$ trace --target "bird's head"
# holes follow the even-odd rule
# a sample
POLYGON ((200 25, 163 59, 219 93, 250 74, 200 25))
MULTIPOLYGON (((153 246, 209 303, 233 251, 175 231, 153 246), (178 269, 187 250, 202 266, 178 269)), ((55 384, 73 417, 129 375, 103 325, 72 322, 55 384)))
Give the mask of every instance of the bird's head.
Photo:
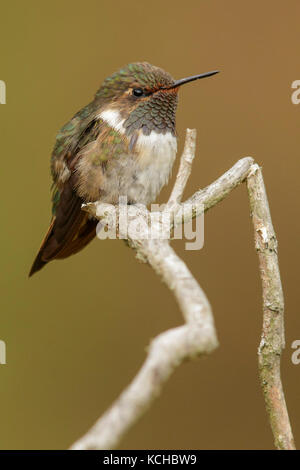
POLYGON ((127 135, 129 135, 138 130, 148 135, 154 130, 159 133, 163 133, 170 132, 175 133, 175 119, 178 97, 178 90, 182 85, 195 80, 213 75, 217 73, 216 71, 194 76, 179 80, 174 80, 171 75, 160 68, 152 65, 146 62, 138 62, 129 64, 112 75, 105 79, 95 98, 101 105, 101 117, 105 117, 115 127, 122 125, 127 135))

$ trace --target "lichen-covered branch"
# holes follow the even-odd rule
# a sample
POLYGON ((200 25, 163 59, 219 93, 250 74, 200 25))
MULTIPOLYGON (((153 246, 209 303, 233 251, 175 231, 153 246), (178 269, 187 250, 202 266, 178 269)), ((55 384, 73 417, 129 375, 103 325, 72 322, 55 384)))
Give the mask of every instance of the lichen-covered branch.
MULTIPOLYGON (((149 211, 144 207, 138 205, 129 207, 129 219, 139 222, 140 230, 138 239, 127 236, 129 245, 135 250, 137 258, 149 264, 175 296, 185 321, 184 325, 167 331, 159 335, 151 342, 145 362, 137 375, 120 396, 86 434, 73 445, 71 449, 111 449, 116 447, 125 433, 147 409, 158 394, 174 369, 181 364, 184 359, 211 353, 218 345, 212 312, 205 294, 185 264, 177 255, 171 247, 168 239, 148 238, 149 211)), ((284 343, 283 310, 283 300, 276 249, 277 245, 272 224, 261 172, 251 157, 242 158, 228 171, 205 189, 197 191, 191 198, 181 203, 184 190, 191 171, 191 166, 195 153, 196 130, 187 130, 186 140, 176 181, 169 200, 162 212, 172 214, 174 227, 183 222, 182 215, 187 207, 192 207, 192 212, 187 212, 188 217, 192 218, 211 208, 226 197, 238 185, 247 180, 252 218, 255 230, 256 247, 259 253, 260 267, 263 289, 264 318, 262 339, 259 350, 259 366, 262 385, 276 446, 280 449, 293 449, 294 445, 280 377, 280 356, 284 343)), ((85 205, 84 209, 99 219, 105 225, 115 215, 108 206, 99 202, 85 205)), ((156 220, 153 233, 161 233, 162 218, 156 220)), ((125 238, 119 225, 119 237, 125 238)))
POLYGON ((187 129, 187 131, 184 149, 181 158, 179 169, 177 174, 175 183, 168 202, 169 205, 176 204, 180 203, 182 199, 185 188, 189 177, 191 173, 192 165, 195 156, 196 142, 196 131, 187 129))
POLYGON ((216 348, 217 342, 213 319, 209 303, 204 293, 184 263, 178 257, 167 242, 143 242, 139 247, 151 265, 173 292, 187 321, 185 325, 167 331, 161 334, 152 341, 149 348, 147 358, 139 372, 132 382, 85 436, 73 445, 73 449, 112 449, 117 445, 124 434, 147 409, 160 392, 163 385, 176 367, 180 365, 184 359, 191 358, 201 354, 208 354, 216 348))
MULTIPOLYGON (((139 240, 129 239, 130 246, 135 249, 139 259, 149 263, 163 281, 173 292, 185 319, 185 325, 167 331, 161 334, 152 341, 149 348, 147 358, 140 371, 132 382, 110 408, 96 423, 89 432, 73 445, 71 449, 110 449, 116 446, 125 432, 131 427, 150 405, 153 400, 159 393, 163 385, 175 368, 185 359, 212 352, 218 344, 210 305, 203 291, 185 264, 176 254, 169 244, 169 240, 153 239, 147 239, 147 233, 140 232, 139 240)), ((190 168, 195 152, 195 131, 188 129, 186 143, 182 157, 179 174, 173 191, 165 211, 172 212, 180 201, 190 172, 190 168)), ((144 207, 138 206, 131 206, 128 216, 131 220, 139 218, 142 222, 141 228, 147 229, 149 218, 148 210, 144 207)), ((110 217, 108 206, 88 204, 85 208, 101 219, 103 224, 110 217)), ((152 228, 152 232, 160 233, 162 218, 156 221, 157 227, 152 228)))
POLYGON ((258 351, 260 380, 264 395, 267 410, 274 437, 276 448, 293 450, 295 446, 282 386, 280 371, 280 357, 285 345, 284 330, 284 303, 277 252, 277 241, 271 218, 268 201, 261 170, 258 165, 254 164, 251 169, 247 179, 247 183, 252 220, 254 228, 255 246, 258 256, 263 298, 263 323, 261 340, 258 351))
POLYGON ((183 205, 192 205, 193 209, 193 218, 199 215, 203 209, 206 211, 213 207, 224 199, 229 193, 243 182, 244 182, 248 175, 251 167, 254 161, 252 157, 244 157, 238 161, 235 165, 210 185, 198 191, 186 201, 185 201, 183 205))

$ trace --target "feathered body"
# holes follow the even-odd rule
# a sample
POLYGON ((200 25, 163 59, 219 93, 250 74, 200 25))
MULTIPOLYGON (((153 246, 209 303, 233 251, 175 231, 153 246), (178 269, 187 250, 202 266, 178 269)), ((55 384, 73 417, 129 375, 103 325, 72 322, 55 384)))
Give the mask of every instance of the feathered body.
POLYGON ((212 75, 217 72, 199 75, 176 81, 166 71, 145 62, 129 64, 105 80, 95 96, 93 101, 77 113, 58 133, 51 160, 51 168, 53 180, 52 211, 52 221, 31 269, 30 276, 51 260, 65 258, 79 251, 91 241, 96 234, 97 221, 81 210, 82 204, 99 200, 106 203, 117 204, 120 196, 126 196, 129 204, 138 203, 148 204, 154 201, 162 188, 168 181, 175 158, 177 147, 175 124, 178 87, 187 82, 212 75))
POLYGON ((100 200, 107 203, 116 204, 121 196, 126 196, 129 203, 141 203, 148 204, 154 201, 161 189, 167 183, 175 159, 177 147, 175 132, 175 117, 177 102, 177 90, 159 90, 175 83, 169 74, 158 68, 146 63, 135 63, 129 65, 105 80, 92 102, 76 114, 58 133, 51 161, 51 167, 53 179, 53 217, 50 227, 30 272, 30 276, 51 260, 65 258, 77 252, 93 239, 96 234, 97 221, 81 210, 82 203, 100 200), (132 91, 136 89, 143 90, 142 96, 135 96, 132 91))

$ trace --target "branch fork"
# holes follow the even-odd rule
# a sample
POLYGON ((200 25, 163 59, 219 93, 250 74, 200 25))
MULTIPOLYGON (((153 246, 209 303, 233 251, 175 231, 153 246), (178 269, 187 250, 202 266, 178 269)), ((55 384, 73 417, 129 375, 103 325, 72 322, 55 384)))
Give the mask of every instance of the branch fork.
MULTIPOLYGON (((130 235, 118 232, 119 238, 127 238, 129 245, 135 250, 137 258, 149 264, 160 278, 169 288, 175 297, 184 319, 184 324, 160 334, 150 343, 146 360, 137 375, 111 406, 86 434, 73 444, 71 449, 114 449, 128 430, 150 406, 152 402, 159 394, 171 374, 184 360, 211 353, 219 346, 211 307, 204 292, 185 264, 171 247, 168 239, 149 239, 142 230, 138 239, 129 237, 130 235)), ((163 212, 173 215, 173 227, 182 223, 182 210, 192 206, 191 219, 198 216, 221 201, 235 188, 246 180, 254 230, 255 246, 259 259, 259 267, 263 290, 263 324, 262 335, 258 353, 260 378, 276 448, 281 449, 291 449, 295 448, 280 376, 280 354, 284 347, 283 298, 277 255, 277 242, 273 227, 261 170, 251 157, 246 157, 238 161, 232 168, 210 185, 198 191, 186 201, 182 202, 184 191, 190 174, 195 153, 196 131, 188 129, 178 172, 174 186, 163 212)), ((109 224, 113 215, 111 206, 98 202, 85 204, 83 208, 105 224, 109 224)), ((140 223, 140 227, 147 227, 150 214, 146 207, 130 206, 130 218, 140 223)), ((157 221, 154 230, 159 231, 161 221, 157 221)))

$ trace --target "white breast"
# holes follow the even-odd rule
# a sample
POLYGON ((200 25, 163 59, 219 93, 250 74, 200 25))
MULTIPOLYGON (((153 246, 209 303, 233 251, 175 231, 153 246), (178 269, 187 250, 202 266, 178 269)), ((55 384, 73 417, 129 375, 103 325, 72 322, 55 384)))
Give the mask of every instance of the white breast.
POLYGON ((138 181, 141 186, 143 186, 146 192, 145 197, 145 202, 146 204, 155 200, 162 187, 168 182, 177 152, 177 139, 169 132, 164 134, 151 131, 150 135, 145 135, 141 133, 138 138, 136 145, 136 150, 138 154, 138 158, 137 161, 139 165, 138 181))
MULTIPOLYGON (((177 139, 170 131, 165 134, 157 133, 152 130, 150 134, 146 135, 140 130, 134 149, 135 156, 132 161, 122 168, 122 181, 119 182, 119 187, 122 187, 122 192, 126 194, 129 199, 141 203, 148 204, 154 201, 164 185, 168 182, 176 155, 177 149, 177 139)), ((102 119, 121 134, 125 135, 124 121, 117 110, 107 109, 101 113, 98 117, 102 119)))

